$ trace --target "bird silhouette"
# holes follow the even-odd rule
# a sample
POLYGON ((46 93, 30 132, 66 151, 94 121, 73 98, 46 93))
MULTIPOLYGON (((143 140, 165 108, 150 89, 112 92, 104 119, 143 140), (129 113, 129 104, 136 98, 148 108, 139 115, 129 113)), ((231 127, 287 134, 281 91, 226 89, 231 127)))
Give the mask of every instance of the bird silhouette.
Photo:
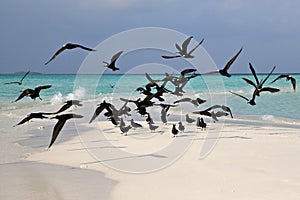
POLYGON ((31 71, 27 71, 23 76, 20 81, 16 81, 5 83, 3 84, 15 84, 22 85, 22 83, 24 79, 30 72, 31 71))
POLYGON ((49 115, 58 114, 66 110, 72 106, 74 105, 75 106, 82 106, 81 102, 78 100, 70 100, 63 102, 65 103, 58 111, 51 113, 44 113, 44 115, 49 115))
POLYGON ((91 122, 94 121, 95 118, 105 109, 106 109, 108 114, 107 113, 107 117, 108 117, 112 116, 112 112, 111 108, 112 104, 108 103, 104 100, 103 101, 103 102, 99 104, 98 105, 98 106, 95 111, 90 121, 89 122, 89 123, 93 123, 91 122))
POLYGON ((115 66, 117 59, 120 57, 123 52, 124 51, 119 51, 119 52, 112 56, 111 61, 110 63, 109 63, 105 61, 102 62, 105 64, 105 68, 106 67, 112 70, 112 71, 116 71, 120 69, 115 66))
POLYGON ((43 86, 39 86, 34 89, 26 89, 22 91, 22 92, 16 100, 15 100, 11 102, 16 102, 20 100, 24 97, 26 96, 30 96, 32 100, 33 98, 34 100, 38 97, 41 101, 43 99, 41 99, 39 94, 41 90, 50 88, 52 86, 50 85, 45 85, 43 86))
POLYGON ((222 75, 222 76, 231 77, 231 74, 228 73, 228 71, 231 66, 237 58, 242 51, 243 48, 241 48, 226 64, 224 68, 217 71, 216 71, 205 73, 203 74, 213 74, 218 73, 222 75))
POLYGON ((205 110, 209 111, 215 109, 220 108, 224 111, 229 113, 232 119, 233 117, 231 110, 228 106, 222 105, 214 105, 205 110))
POLYGON ((156 129, 160 127, 158 126, 156 126, 149 122, 148 125, 149 123, 149 128, 151 132, 155 132, 156 129))
POLYGON ((175 125, 174 123, 171 131, 173 135, 173 137, 176 137, 179 131, 178 130, 176 127, 176 123, 175 125))
POLYGON ((179 54, 180 55, 170 56, 162 56, 162 58, 169 59, 181 57, 187 58, 191 58, 195 57, 191 54, 203 43, 204 39, 203 39, 192 49, 188 52, 188 50, 187 49, 190 42, 193 37, 194 36, 191 36, 189 37, 183 42, 181 48, 176 42, 175 46, 178 51, 179 52, 175 52, 179 54))
POLYGON ((131 119, 130 122, 131 122, 131 126, 134 128, 138 128, 143 127, 142 125, 136 122, 135 123, 133 119, 131 119))
POLYGON ((67 43, 63 45, 60 49, 56 51, 54 55, 50 58, 51 59, 44 64, 46 65, 54 59, 60 54, 64 51, 66 50, 70 50, 75 48, 79 48, 89 51, 97 51, 95 50, 81 45, 79 44, 67 43))
POLYGON ((72 118, 80 118, 84 117, 82 115, 74 114, 63 114, 61 115, 55 115, 57 116, 50 118, 53 119, 58 119, 58 121, 55 125, 53 131, 51 140, 49 145, 48 148, 49 149, 53 144, 57 138, 63 127, 67 120, 71 119, 72 118))
POLYGON ((124 133, 126 137, 127 136, 127 132, 133 127, 131 125, 125 126, 126 125, 122 126, 120 124, 120 129, 123 135, 124 133))
POLYGON ((186 114, 186 122, 190 124, 195 122, 197 120, 190 118, 188 114, 186 114))
POLYGON ((202 118, 198 117, 197 120, 197 126, 201 128, 202 130, 206 130, 207 124, 208 123, 205 123, 203 118, 201 117, 202 118))
POLYGON ((201 104, 206 102, 206 100, 199 98, 193 99, 186 97, 187 98, 183 98, 179 100, 172 102, 175 104, 183 102, 187 102, 191 103, 195 106, 199 106, 201 104))
POLYGON ((256 94, 256 89, 253 93, 252 98, 250 99, 237 93, 230 91, 229 90, 230 93, 240 97, 246 100, 248 104, 252 105, 252 106, 256 105, 255 99, 257 95, 256 94))
POLYGON ((28 115, 17 124, 12 127, 14 127, 25 123, 26 122, 27 122, 32 119, 35 118, 42 119, 47 118, 49 117, 44 116, 44 113, 31 113, 28 115))
POLYGON ((280 79, 285 78, 286 78, 286 81, 291 81, 291 82, 294 92, 296 92, 296 79, 291 76, 291 75, 286 74, 282 74, 280 75, 276 78, 269 84, 271 84, 275 82, 280 79))

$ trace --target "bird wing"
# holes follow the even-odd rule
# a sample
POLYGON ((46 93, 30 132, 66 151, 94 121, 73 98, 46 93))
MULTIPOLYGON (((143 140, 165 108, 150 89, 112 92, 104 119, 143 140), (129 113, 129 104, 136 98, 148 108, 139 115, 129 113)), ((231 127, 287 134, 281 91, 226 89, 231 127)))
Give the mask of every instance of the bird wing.
POLYGON ((22 124, 30 120, 31 119, 33 118, 29 115, 30 116, 28 116, 21 120, 18 124, 14 125, 14 127, 22 124))
POLYGON ((17 81, 12 81, 14 82, 9 82, 3 84, 19 84, 19 82, 17 81))
MULTIPOLYGON (((259 81, 254 68, 251 63, 249 63, 249 67, 252 73, 252 74, 254 77, 256 81, 256 84, 259 85, 259 81)), ((257 87, 256 85, 255 87, 257 87)))
POLYGON ((88 122, 90 123, 105 109, 105 105, 101 104, 100 105, 100 106, 96 108, 96 109, 90 121, 88 122))
POLYGON ((124 51, 120 51, 114 55, 111 59, 111 62, 115 62, 121 55, 123 52, 124 51))
POLYGON ((269 84, 271 84, 278 80, 282 78, 285 78, 289 75, 285 75, 283 74, 281 75, 280 75, 269 84))
POLYGON ((173 102, 175 105, 175 103, 184 102, 189 102, 193 99, 187 97, 185 98, 183 98, 179 100, 173 102))
POLYGON ((64 105, 57 111, 52 114, 57 114, 62 112, 66 110, 72 106, 72 104, 66 104, 64 105))
POLYGON ((230 67, 237 58, 242 51, 243 48, 242 48, 228 61, 223 69, 223 70, 228 71, 230 67))
POLYGON ((180 52, 182 51, 181 47, 176 43, 175 45, 176 49, 180 52))
POLYGON ((244 81, 253 86, 256 88, 257 88, 257 85, 251 80, 246 78, 242 78, 244 81))
POLYGON ((55 125, 53 131, 51 141, 48 147, 48 149, 50 148, 55 141, 57 137, 62 129, 66 121, 66 119, 60 119, 55 125))
POLYGON ((205 110, 205 111, 209 111, 213 109, 221 108, 221 105, 214 105, 210 107, 205 110))
POLYGON ((25 89, 14 102, 16 102, 23 98, 24 97, 34 92, 34 90, 30 89, 25 89))
POLYGON ((187 51, 187 48, 190 42, 193 37, 194 36, 191 36, 187 38, 182 44, 182 53, 183 51, 186 55, 187 51))
POLYGON ((189 73, 197 71, 197 69, 186 69, 181 71, 181 75, 184 76, 189 73))
POLYGON ((248 101, 249 101, 249 99, 241 95, 231 91, 229 91, 229 92, 242 98, 248 101))
POLYGON ((203 43, 204 39, 204 37, 191 51, 190 50, 188 54, 191 54, 203 43))
POLYGON ((169 59, 181 57, 181 55, 176 55, 174 56, 162 56, 162 58, 167 59, 169 59))
POLYGON ((260 92, 269 91, 267 92, 275 93, 280 91, 280 89, 268 87, 265 87, 261 89, 260 92))
POLYGON ((47 89, 53 86, 51 85, 46 85, 42 86, 39 86, 34 89, 35 91, 39 91, 43 89, 47 89))
POLYGON ((260 83, 261 88, 263 85, 273 72, 275 70, 276 66, 274 66, 270 73, 264 78, 266 79, 263 79, 260 83))
POLYGON ((59 50, 56 51, 54 55, 50 58, 51 59, 44 64, 45 65, 46 65, 50 62, 57 56, 65 50, 66 50, 66 46, 61 47, 59 50))
POLYGON ((296 91, 296 79, 292 77, 291 76, 291 80, 294 91, 296 91))
POLYGON ((27 71, 21 79, 20 81, 22 84, 23 79, 31 72, 29 71, 27 71))
POLYGON ((83 46, 79 44, 75 44, 75 46, 88 51, 96 51, 96 50, 83 46))

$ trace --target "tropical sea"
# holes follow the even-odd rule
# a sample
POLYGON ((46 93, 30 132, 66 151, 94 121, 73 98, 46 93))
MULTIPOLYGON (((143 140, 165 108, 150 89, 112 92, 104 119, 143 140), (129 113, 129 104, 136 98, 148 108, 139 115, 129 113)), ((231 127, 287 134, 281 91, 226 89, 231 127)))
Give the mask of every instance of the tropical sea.
MULTIPOLYGON (((120 97, 135 100, 145 96, 136 91, 136 88, 145 86, 148 82, 145 74, 119 74, 113 75, 109 74, 95 75, 55 74, 30 74, 24 80, 22 85, 3 83, 14 81, 18 81, 23 76, 20 74, 2 74, 0 77, 0 110, 12 113, 16 110, 24 108, 32 108, 32 111, 43 111, 46 105, 62 104, 65 100, 76 99, 86 102, 93 102, 100 103, 104 99, 121 104, 120 97), (52 85, 52 87, 41 91, 40 96, 43 100, 37 99, 34 101, 28 97, 26 97, 17 102, 13 102, 25 88, 33 88, 43 85, 52 85)), ((160 103, 171 103, 175 100, 186 97, 194 98, 199 97, 208 101, 198 107, 190 105, 186 112, 193 111, 204 110, 212 105, 219 104, 225 105, 230 107, 235 119, 261 120, 270 121, 278 123, 295 123, 300 121, 300 93, 293 91, 291 83, 282 78, 271 85, 270 82, 276 78, 278 74, 271 75, 265 85, 279 88, 280 92, 272 94, 267 92, 261 94, 261 96, 256 98, 257 105, 253 106, 247 104, 247 101, 228 92, 232 91, 251 99, 254 88, 243 81, 243 77, 253 80, 253 76, 249 74, 235 74, 229 78, 216 75, 211 75, 199 76, 190 80, 184 89, 185 93, 182 97, 178 97, 171 94, 164 94, 165 102, 157 102, 160 103)), ((163 79, 165 75, 151 74, 152 79, 163 79)), ((167 83, 166 88, 172 91, 174 89, 172 83, 167 83)), ((300 80, 300 74, 291 74, 296 80, 300 80)), ((259 73, 258 78, 262 79, 267 75, 259 73)), ((135 108, 133 103, 131 108, 135 108)))

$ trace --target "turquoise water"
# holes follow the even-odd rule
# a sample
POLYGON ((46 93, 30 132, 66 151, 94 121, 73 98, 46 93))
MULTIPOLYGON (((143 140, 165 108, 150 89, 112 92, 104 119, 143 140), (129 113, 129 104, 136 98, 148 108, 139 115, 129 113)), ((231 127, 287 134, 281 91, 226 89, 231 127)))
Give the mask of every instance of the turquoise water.
MULTIPOLYGON (((33 106, 38 106, 68 99, 77 99, 87 101, 96 99, 100 101, 104 98, 108 97, 117 99, 120 97, 135 99, 145 96, 138 93, 135 89, 149 83, 144 75, 60 75, 30 74, 24 80, 22 85, 11 84, 5 86, 4 82, 17 81, 23 76, 16 74, 2 74, 0 77, 0 110, 11 110, 33 106), (22 90, 29 88, 33 88, 40 85, 48 85, 52 85, 51 89, 41 90, 40 95, 43 101, 38 100, 34 101, 26 97, 18 102, 12 103, 10 102, 17 98, 22 90)), ((225 104, 231 108, 235 116, 253 117, 266 118, 275 117, 279 118, 300 119, 300 96, 299 92, 294 92, 290 83, 283 79, 277 81, 272 86, 280 89, 281 91, 274 94, 268 93, 264 93, 256 99, 257 106, 251 106, 247 104, 245 100, 227 92, 230 90, 250 98, 254 89, 242 80, 242 76, 253 80, 252 75, 234 75, 230 78, 214 75, 198 76, 191 80, 188 85, 184 88, 185 92, 184 97, 198 97, 206 99, 207 102, 194 110, 199 110, 207 108, 214 104, 225 104)), ((172 97, 172 95, 166 95, 165 98, 168 103, 173 102, 168 100, 182 97, 172 97)), ((165 75, 150 75, 154 79, 161 79, 165 75)), ((300 81, 300 74, 294 74, 293 77, 300 81)), ((278 76, 272 75, 266 85, 278 76)), ((167 84, 167 89, 174 90, 172 84, 167 84)), ((265 75, 258 75, 259 79, 265 77, 265 75)))

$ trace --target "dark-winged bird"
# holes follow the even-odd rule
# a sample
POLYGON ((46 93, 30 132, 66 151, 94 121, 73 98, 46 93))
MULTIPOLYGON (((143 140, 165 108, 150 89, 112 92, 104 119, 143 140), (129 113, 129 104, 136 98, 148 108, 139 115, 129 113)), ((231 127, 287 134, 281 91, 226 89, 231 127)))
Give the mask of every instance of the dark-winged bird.
POLYGON ((162 58, 168 59, 180 57, 188 58, 192 58, 195 57, 191 54, 203 43, 204 39, 203 39, 192 49, 188 52, 187 48, 190 42, 193 37, 194 36, 191 36, 189 37, 183 42, 181 48, 176 42, 175 46, 178 51, 179 52, 175 52, 179 54, 180 55, 170 56, 162 56, 162 58))
POLYGON ((22 85, 22 82, 26 76, 31 72, 29 71, 27 71, 23 76, 20 81, 17 81, 5 83, 3 84, 15 84, 22 85))
POLYGON ((56 139, 63 127, 67 120, 71 119, 72 118, 80 118, 84 117, 82 115, 74 114, 64 114, 60 115, 55 115, 57 116, 50 118, 53 119, 58 119, 58 121, 55 125, 53 131, 51 141, 48 147, 48 149, 52 146, 56 139))
POLYGON ((89 51, 96 51, 96 50, 83 46, 79 44, 68 43, 64 45, 58 50, 57 49, 56 53, 50 58, 51 59, 44 64, 46 65, 50 62, 57 56, 63 52, 65 50, 70 50, 75 48, 79 48, 89 51))
POLYGON ((130 125, 126 126, 120 126, 120 129, 123 135, 124 133, 126 137, 127 136, 127 132, 133 127, 130 125))
POLYGON ((271 82, 271 84, 280 79, 285 78, 286 78, 286 81, 291 81, 294 92, 296 92, 296 79, 291 76, 291 75, 286 74, 282 74, 280 75, 275 79, 271 82))
POLYGON ((176 124, 173 124, 172 130, 171 131, 173 135, 173 137, 177 137, 176 136, 178 133, 179 132, 177 128, 176 129, 176 124))
POLYGON ((195 106, 199 106, 201 104, 206 102, 206 100, 200 98, 192 99, 187 97, 185 98, 179 99, 181 100, 174 101, 174 104, 182 102, 187 102, 191 103, 195 106))
POLYGON ((209 111, 210 111, 210 110, 219 108, 226 112, 228 112, 230 115, 232 119, 233 117, 231 110, 228 106, 222 105, 214 105, 209 108, 205 110, 209 111))
POLYGON ((46 117, 42 114, 44 113, 31 113, 28 115, 18 123, 19 124, 14 125, 14 127, 25 123, 26 122, 34 118, 42 119, 47 118, 49 117, 46 117))
POLYGON ((17 99, 12 102, 16 102, 18 101, 24 97, 26 96, 30 96, 32 100, 33 98, 34 100, 38 97, 41 101, 42 100, 39 95, 40 91, 43 89, 47 89, 51 87, 51 85, 45 85, 43 86, 39 86, 34 89, 26 89, 22 91, 22 92, 17 99))
POLYGON ((114 55, 113 56, 111 59, 111 62, 109 63, 105 61, 102 62, 105 64, 105 68, 106 67, 112 70, 112 71, 116 71, 120 69, 115 66, 117 59, 120 57, 123 52, 124 51, 120 51, 114 55))
POLYGON ((257 96, 255 92, 254 90, 254 92, 251 99, 248 98, 237 93, 230 91, 229 90, 230 93, 240 97, 246 100, 248 104, 252 105, 252 106, 256 105, 255 101, 255 97, 257 96))
POLYGON ((90 121, 88 122, 91 123, 92 123, 92 120, 93 122, 95 118, 105 109, 106 109, 108 114, 105 115, 108 117, 112 116, 111 104, 106 102, 104 99, 103 102, 99 104, 98 105, 98 106, 95 111, 90 121))
POLYGON ((243 48, 242 48, 237 52, 238 53, 234 55, 226 64, 224 68, 217 71, 209 72, 204 74, 211 74, 220 73, 222 76, 231 77, 231 74, 228 73, 228 71, 231 66, 237 58, 241 52, 243 48))
POLYGON ((52 113, 44 113, 45 115, 48 114, 48 115, 51 114, 50 115, 54 114, 58 114, 66 110, 72 106, 72 105, 77 106, 82 106, 82 105, 79 100, 69 100, 63 103, 66 103, 57 111, 52 113))

